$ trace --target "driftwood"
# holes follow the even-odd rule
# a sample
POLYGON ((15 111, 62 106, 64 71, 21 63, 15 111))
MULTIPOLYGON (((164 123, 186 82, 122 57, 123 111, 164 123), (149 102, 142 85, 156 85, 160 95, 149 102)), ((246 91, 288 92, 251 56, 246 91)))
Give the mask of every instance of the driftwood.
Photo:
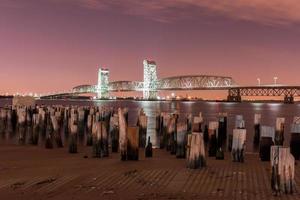
POLYGON ((261 126, 261 133, 259 149, 259 154, 262 161, 269 161, 270 159, 270 149, 273 144, 274 146, 275 131, 274 127, 266 126, 261 126))
POLYGON ((245 149, 246 133, 246 129, 234 129, 233 132, 233 141, 231 154, 232 156, 232 160, 235 162, 244 162, 244 153, 245 149))
POLYGON ((196 132, 193 133, 188 135, 187 144, 187 167, 191 169, 198 169, 206 166, 205 153, 205 146, 202 133, 194 133, 196 132))
POLYGON ((275 145, 283 145, 284 139, 284 128, 285 118, 277 118, 276 121, 275 140, 274 138, 275 145))
POLYGON ((295 173, 295 160, 293 156, 290 152, 290 148, 286 147, 278 146, 272 146, 271 149, 271 165, 272 169, 271 180, 271 186, 273 191, 275 195, 282 194, 290 194, 294 193, 295 189, 295 179, 294 181, 295 173))
POLYGON ((255 114, 254 119, 254 137, 253 144, 257 146, 258 144, 259 146, 260 136, 260 130, 261 118, 261 114, 255 114))

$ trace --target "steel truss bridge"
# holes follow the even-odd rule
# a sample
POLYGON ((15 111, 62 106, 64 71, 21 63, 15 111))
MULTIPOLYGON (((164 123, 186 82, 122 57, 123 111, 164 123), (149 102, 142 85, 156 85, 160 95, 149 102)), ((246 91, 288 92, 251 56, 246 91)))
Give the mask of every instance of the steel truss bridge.
MULTIPOLYGON (((228 90, 228 96, 227 100, 231 102, 241 102, 243 96, 259 96, 276 97, 274 96, 282 97, 285 103, 294 103, 294 97, 300 97, 300 86, 283 86, 279 85, 261 86, 245 86, 241 87, 236 85, 235 81, 230 77, 217 76, 199 75, 194 75, 190 76, 179 76, 164 78, 157 80, 156 87, 151 91, 158 92, 156 91, 175 90, 228 90)), ((89 93, 95 93, 99 92, 97 85, 81 85, 73 88, 70 92, 48 94, 40 98, 46 99, 67 98, 89 93)), ((144 83, 137 81, 115 81, 113 82, 109 82, 107 87, 109 92, 114 92, 143 91, 144 89, 144 83)))
MULTIPOLYGON (((232 87, 235 83, 231 77, 201 75, 195 76, 180 76, 164 78, 157 81, 156 85, 156 89, 152 91, 171 90, 193 90, 216 89, 224 89, 232 87)), ((144 91, 144 86, 143 82, 135 81, 117 81, 108 83, 108 92, 117 92, 138 91, 144 91)), ((73 88, 72 93, 97 93, 97 85, 82 85, 73 88)))
POLYGON ((238 87, 233 87, 228 90, 228 101, 239 102, 241 102, 243 96, 257 96, 280 97, 280 96, 284 97, 284 102, 287 103, 293 103, 294 101, 294 97, 299 97, 300 95, 300 86, 281 86, 274 85, 270 86, 258 86, 238 87))

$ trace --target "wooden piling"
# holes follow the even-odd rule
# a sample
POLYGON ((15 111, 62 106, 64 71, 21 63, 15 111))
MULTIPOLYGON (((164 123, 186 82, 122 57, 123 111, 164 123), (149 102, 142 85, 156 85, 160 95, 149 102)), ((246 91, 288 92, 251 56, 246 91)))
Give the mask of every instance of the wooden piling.
POLYGON ((300 117, 295 117, 292 125, 291 126, 291 133, 290 146, 291 154, 294 156, 295 160, 299 160, 300 158, 300 126, 300 117))
POLYGON ((6 124, 7 116, 7 112, 5 108, 0 108, 0 134, 5 134, 6 130, 6 124))
POLYGON ((117 114, 114 114, 110 119, 110 130, 111 144, 112 152, 117 153, 119 149, 119 118, 117 114))
POLYGON ((218 148, 222 147, 223 143, 226 141, 227 135, 227 113, 219 113, 219 117, 218 134, 218 148))
POLYGON ((78 152, 77 149, 77 138, 78 128, 77 124, 70 124, 70 134, 71 132, 69 139, 69 153, 73 154, 78 152))
POLYGON ((202 132, 202 127, 203 119, 202 114, 200 111, 199 116, 195 116, 193 120, 193 132, 202 132))
POLYGON ((284 128, 285 118, 277 118, 276 121, 275 139, 275 145, 283 145, 284 141, 284 128))
POLYGON ((187 137, 187 124, 183 123, 179 123, 177 124, 176 145, 176 157, 179 158, 184 158, 186 157, 186 153, 187 137))
POLYGON ((216 121, 212 121, 210 122, 209 123, 208 129, 209 137, 209 149, 208 151, 209 157, 215 157, 217 152, 218 147, 217 144, 217 140, 218 132, 217 134, 218 128, 218 122, 216 121))
POLYGON ((272 145, 274 145, 275 131, 274 127, 266 126, 261 126, 261 133, 259 149, 259 153, 261 161, 269 161, 270 159, 270 150, 272 145))
POLYGON ((202 133, 193 132, 193 133, 188 135, 187 144, 187 167, 191 169, 198 169, 206 166, 205 153, 205 146, 202 133))
POLYGON ((295 190, 295 160, 293 156, 290 152, 290 148, 286 147, 278 146, 272 146, 271 149, 271 165, 272 169, 271 178, 271 186, 273 191, 275 195, 286 194, 293 194, 295 190))
POLYGON ((234 129, 233 132, 233 141, 231 154, 232 156, 232 160, 235 162, 244 162, 244 153, 245 149, 246 133, 246 129, 234 129))
POLYGON ((120 108, 118 109, 119 125, 119 146, 121 158, 122 162, 123 161, 127 160, 127 125, 126 118, 125 118, 123 110, 120 108))
POLYGON ((146 144, 147 130, 147 125, 148 119, 146 115, 144 114, 146 113, 140 113, 139 117, 138 115, 138 120, 137 125, 139 128, 139 147, 141 148, 145 148, 146 144))
POLYGON ((153 152, 151 140, 150 141, 150 137, 149 135, 147 145, 145 151, 145 156, 146 158, 153 157, 153 152))
POLYGON ((254 117, 254 135, 253 144, 256 146, 260 145, 259 144, 260 138, 260 134, 261 114, 255 114, 254 117))
POLYGON ((127 130, 127 160, 139 160, 139 128, 137 127, 128 127, 127 130))

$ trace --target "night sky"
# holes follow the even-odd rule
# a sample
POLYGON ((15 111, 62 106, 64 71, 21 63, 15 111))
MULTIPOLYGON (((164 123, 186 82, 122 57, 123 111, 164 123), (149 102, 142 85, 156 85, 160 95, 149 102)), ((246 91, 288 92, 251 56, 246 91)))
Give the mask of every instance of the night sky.
POLYGON ((164 77, 178 75, 201 74, 232 76, 241 85, 257 85, 257 77, 261 78, 262 84, 272 84, 274 76, 278 76, 279 84, 300 85, 300 0, 231 0, 227 1, 211 0, 109 0, 0 0, 0 93, 7 92, 45 92, 66 90, 81 84, 95 84, 97 80, 97 72, 98 66, 109 68, 111 81, 118 80, 142 80, 143 67, 142 63, 143 59, 151 59, 157 62, 159 77, 164 77))

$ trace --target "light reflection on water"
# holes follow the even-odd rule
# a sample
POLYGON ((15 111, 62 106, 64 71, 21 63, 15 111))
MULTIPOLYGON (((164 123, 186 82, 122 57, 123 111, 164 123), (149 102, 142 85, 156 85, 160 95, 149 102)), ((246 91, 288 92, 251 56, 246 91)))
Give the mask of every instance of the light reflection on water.
MULTIPOLYGON (((105 101, 104 100, 98 101, 73 101, 53 100, 49 101, 41 100, 36 102, 39 104, 56 105, 86 105, 90 106, 92 105, 113 107, 116 109, 119 107, 129 107, 129 125, 135 125, 137 120, 137 113, 140 108, 143 108, 147 116, 149 117, 148 122, 148 133, 152 140, 154 147, 157 143, 155 135, 155 117, 157 112, 173 112, 178 111, 180 115, 180 120, 184 120, 185 116, 190 113, 197 116, 201 111, 204 118, 204 124, 206 124, 210 121, 217 120, 218 113, 228 113, 228 133, 232 133, 234 126, 235 115, 243 115, 246 124, 247 134, 247 151, 253 151, 252 142, 253 144, 254 126, 254 114, 257 113, 262 115, 262 125, 266 125, 275 126, 276 121, 276 117, 282 117, 286 118, 285 131, 285 145, 289 145, 290 133, 290 125, 292 122, 294 116, 300 116, 300 104, 263 103, 252 103, 248 102, 238 103, 214 102, 201 102, 193 101, 189 102, 171 101, 135 101, 125 100, 119 101, 115 100, 105 101)), ((0 100, 0 106, 8 103, 0 100)))

